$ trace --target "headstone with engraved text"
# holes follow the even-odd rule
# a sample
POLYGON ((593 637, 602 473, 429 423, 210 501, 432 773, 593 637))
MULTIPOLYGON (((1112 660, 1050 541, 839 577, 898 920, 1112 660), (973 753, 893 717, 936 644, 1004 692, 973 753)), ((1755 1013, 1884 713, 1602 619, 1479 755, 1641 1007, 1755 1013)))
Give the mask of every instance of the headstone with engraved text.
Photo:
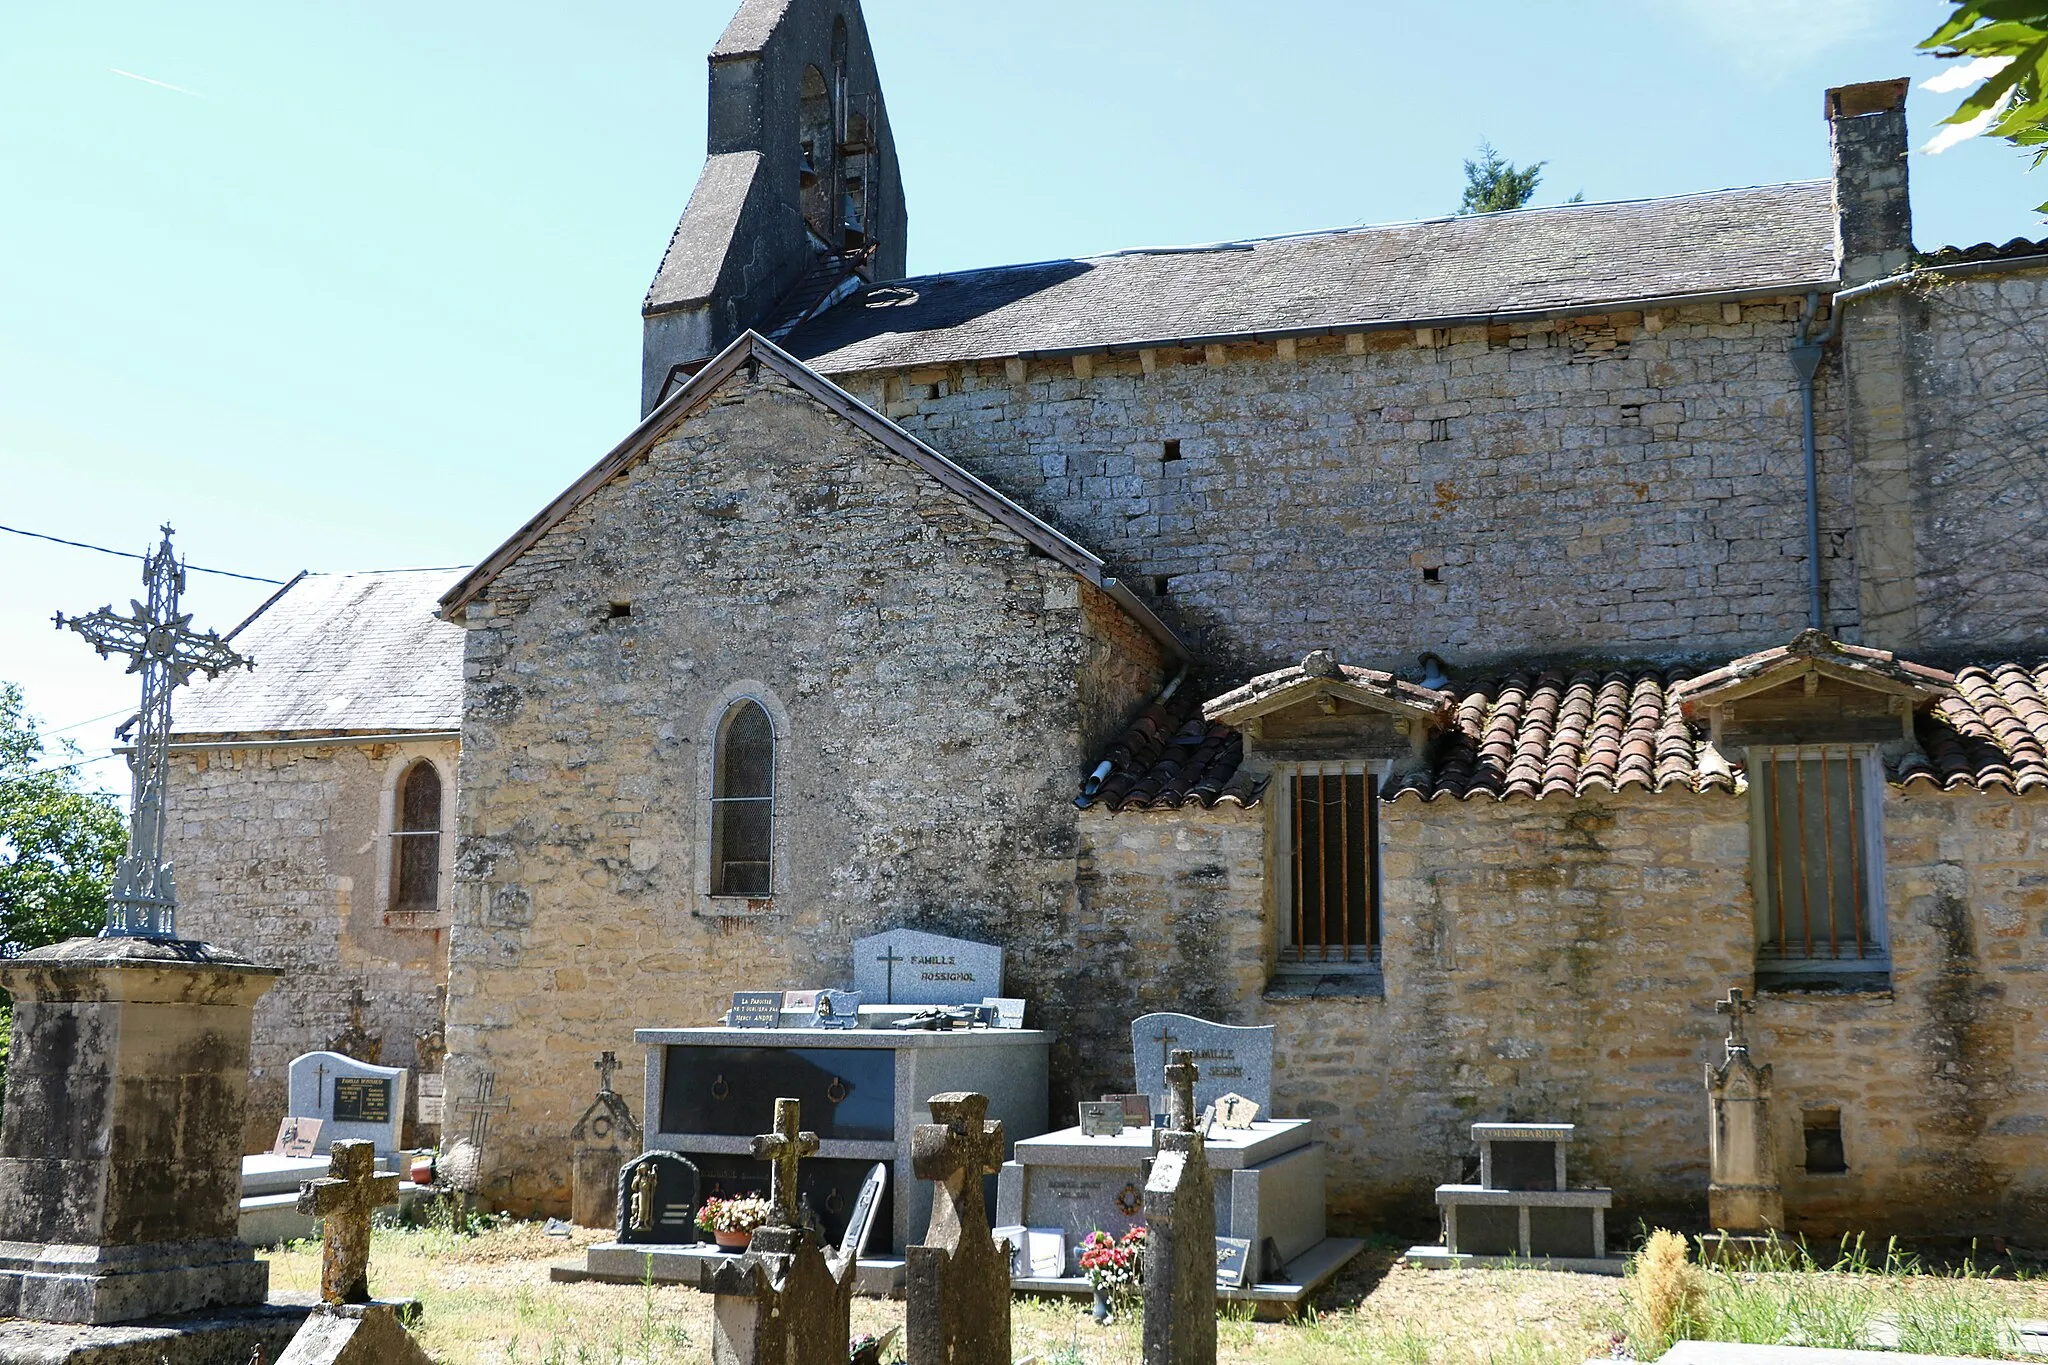
POLYGON ((321 1051, 301 1055, 290 1063, 288 1071, 288 1117, 324 1120, 323 1142, 358 1139, 371 1141, 379 1158, 389 1158, 399 1150, 409 1072, 405 1069, 370 1065, 335 1052, 321 1051))
POLYGON ((1264 1109, 1270 1108, 1275 1030, 1273 1026, 1243 1027, 1218 1024, 1180 1013, 1156 1013, 1138 1017, 1130 1027, 1138 1090, 1161 1096, 1166 1094, 1164 1073, 1171 1050, 1189 1049, 1200 1074, 1194 1101, 1197 1114, 1231 1092, 1254 1102, 1264 1109))
POLYGON ((854 941, 855 988, 863 994, 865 1004, 932 1006, 978 1004, 1001 993, 1004 950, 998 946, 905 929, 898 929, 854 941))

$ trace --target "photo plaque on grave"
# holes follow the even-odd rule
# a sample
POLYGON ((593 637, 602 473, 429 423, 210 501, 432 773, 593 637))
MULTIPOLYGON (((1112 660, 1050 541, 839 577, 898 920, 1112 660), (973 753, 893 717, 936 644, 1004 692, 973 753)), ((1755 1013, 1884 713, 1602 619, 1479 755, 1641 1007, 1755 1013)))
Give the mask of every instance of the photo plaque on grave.
POLYGON ((859 1027, 859 1010, 863 997, 860 992, 827 989, 816 992, 812 1007, 813 1013, 808 1025, 812 1027, 834 1029, 855 1029, 859 1027))
POLYGON ((1216 1237, 1216 1281, 1219 1288, 1236 1289, 1244 1287, 1248 1280, 1251 1269, 1251 1243, 1249 1239, 1216 1237))

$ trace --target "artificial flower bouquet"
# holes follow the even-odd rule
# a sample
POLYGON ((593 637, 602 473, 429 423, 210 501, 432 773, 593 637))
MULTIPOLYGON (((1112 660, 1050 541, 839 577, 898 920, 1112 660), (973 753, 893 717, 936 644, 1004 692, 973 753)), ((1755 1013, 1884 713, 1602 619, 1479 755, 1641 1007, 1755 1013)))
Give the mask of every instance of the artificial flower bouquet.
POLYGON ((696 1225, 700 1231, 710 1234, 749 1234, 767 1221, 772 1211, 770 1200, 756 1196, 722 1197, 707 1198, 696 1215, 696 1225))

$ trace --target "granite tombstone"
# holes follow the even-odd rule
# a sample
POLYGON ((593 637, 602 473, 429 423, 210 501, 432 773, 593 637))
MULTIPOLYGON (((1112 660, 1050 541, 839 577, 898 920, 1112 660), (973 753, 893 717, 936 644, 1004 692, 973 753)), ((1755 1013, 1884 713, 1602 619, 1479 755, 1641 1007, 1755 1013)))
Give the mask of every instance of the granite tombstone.
POLYGON ((906 929, 898 929, 854 941, 854 984, 867 1004, 935 1006, 977 1004, 1001 994, 1004 951, 1001 947, 906 929))
POLYGON ((1197 1114, 1231 1093, 1255 1102, 1263 1109, 1270 1108, 1275 1030, 1273 1026, 1242 1027, 1219 1024, 1180 1013, 1156 1013, 1138 1017, 1130 1026, 1138 1091, 1166 1095, 1165 1070, 1173 1050, 1190 1050, 1200 1075, 1194 1101, 1197 1114))
POLYGON ((336 1052, 320 1051, 301 1055, 290 1063, 288 1073, 288 1117, 323 1119, 326 1141, 368 1140, 380 1158, 391 1158, 399 1148, 406 1107, 407 1069, 369 1065, 336 1052))
POLYGON ((644 1153, 620 1167, 617 1201, 618 1211, 616 1240, 622 1243, 694 1244, 698 1239, 694 1221, 699 1205, 700 1178, 696 1164, 674 1153, 656 1150, 644 1153))

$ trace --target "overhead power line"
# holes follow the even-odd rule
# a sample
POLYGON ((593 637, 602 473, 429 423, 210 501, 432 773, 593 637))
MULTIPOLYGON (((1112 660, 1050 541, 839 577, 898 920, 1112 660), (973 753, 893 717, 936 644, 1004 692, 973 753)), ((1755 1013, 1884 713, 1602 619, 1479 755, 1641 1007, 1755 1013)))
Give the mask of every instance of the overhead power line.
MULTIPOLYGON (((4 525, 0 525, 0 531, 72 547, 138 560, 146 559, 145 555, 58 537, 4 525)), ((185 568, 189 571, 273 584, 284 584, 284 580, 187 564, 185 568)))

